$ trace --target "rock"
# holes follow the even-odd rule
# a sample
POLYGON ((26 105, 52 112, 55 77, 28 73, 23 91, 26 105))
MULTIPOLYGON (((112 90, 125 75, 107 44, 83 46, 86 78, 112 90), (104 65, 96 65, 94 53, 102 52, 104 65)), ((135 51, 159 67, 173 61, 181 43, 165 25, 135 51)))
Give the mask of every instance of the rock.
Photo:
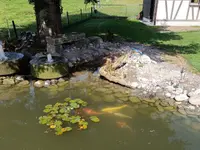
POLYGON ((169 106, 168 102, 163 100, 163 101, 160 102, 160 105, 164 107, 165 107, 169 106))
POLYGON ((200 93, 199 95, 195 95, 190 97, 189 99, 189 103, 196 106, 200 105, 200 93))
POLYGON ((129 100, 129 99, 126 95, 125 97, 121 97, 120 100, 125 102, 129 100))
POLYGON ((102 93, 106 92, 108 90, 105 88, 97 88, 96 91, 102 93))
POLYGON ((188 93, 188 97, 189 95, 190 97, 195 95, 199 95, 200 93, 200 89, 198 89, 194 91, 188 93))
POLYGON ((164 112, 164 108, 162 106, 158 105, 157 106, 158 111, 163 112, 164 112))
POLYGON ((136 82, 132 82, 131 85, 132 88, 136 88, 140 85, 136 82))
POLYGON ((129 97, 129 100, 133 103, 139 103, 141 101, 136 97, 129 97))
POLYGON ((166 106, 168 107, 164 107, 164 109, 170 111, 174 110, 174 107, 172 106, 166 106))
POLYGON ((56 85, 60 86, 64 86, 68 84, 68 81, 63 81, 65 82, 60 82, 56 85))
POLYGON ((59 78, 58 80, 59 84, 60 82, 64 82, 66 81, 62 78, 59 78))
POLYGON ((53 85, 58 83, 58 80, 54 79, 52 79, 50 83, 53 85))
POLYGON ((141 108, 146 108, 150 106, 147 104, 142 104, 138 106, 141 108))
POLYGON ((145 99, 143 100, 149 103, 155 103, 157 101, 154 99, 145 99))
POLYGON ((6 78, 3 80, 3 84, 6 85, 11 85, 15 84, 15 82, 13 78, 6 78))
POLYGON ((151 61, 150 57, 146 55, 142 55, 140 58, 139 62, 143 64, 147 64, 151 63, 151 61))
POLYGON ((175 104, 174 99, 173 101, 172 99, 168 101, 168 103, 170 106, 174 106, 174 102, 175 104))
POLYGON ((167 93, 164 95, 168 98, 172 97, 171 96, 171 93, 167 93))
POLYGON ((36 87, 40 88, 44 86, 44 81, 39 80, 35 82, 34 85, 36 87))
POLYGON ((181 88, 176 88, 175 93, 177 95, 179 95, 183 93, 183 89, 181 88))
POLYGON ((104 97, 103 95, 103 100, 106 102, 114 102, 115 100, 114 96, 110 95, 105 95, 104 97))
POLYGON ((182 108, 181 108, 177 110, 179 111, 178 112, 183 115, 187 115, 186 111, 182 108))
MULTIPOLYGON (((171 92, 175 90, 176 89, 172 86, 167 86, 166 89, 167 91, 171 92)), ((167 94, 167 93, 166 92, 166 94, 167 94)), ((169 94, 170 94, 170 93, 169 92, 169 94)))
POLYGON ((44 83, 44 87, 47 87, 51 85, 51 82, 48 80, 47 79, 44 83))
POLYGON ((29 85, 29 81, 27 80, 25 80, 20 82, 19 81, 18 85, 21 86, 29 85))
POLYGON ((193 122, 192 121, 191 126, 194 130, 200 131, 200 123, 198 122, 193 122))
POLYGON ((185 94, 181 94, 177 96, 175 96, 175 100, 179 102, 180 101, 186 101, 190 98, 185 94))
POLYGON ((25 79, 21 76, 17 76, 15 79, 18 81, 23 81, 25 79))

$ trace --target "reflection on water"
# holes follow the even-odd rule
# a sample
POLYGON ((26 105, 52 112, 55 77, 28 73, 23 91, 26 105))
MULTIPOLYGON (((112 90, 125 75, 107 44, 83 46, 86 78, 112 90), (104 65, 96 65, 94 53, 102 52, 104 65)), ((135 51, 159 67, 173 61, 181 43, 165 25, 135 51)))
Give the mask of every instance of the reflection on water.
POLYGON ((53 150, 57 149, 62 150, 70 149, 77 150, 125 150, 123 149, 130 150, 144 150, 148 149, 153 150, 198 150, 199 148, 200 133, 198 130, 198 118, 190 118, 174 114, 174 113, 165 111, 161 113, 152 107, 145 107, 141 104, 136 104, 124 102, 125 98, 120 98, 119 92, 123 92, 123 90, 111 87, 112 92, 108 91, 105 87, 109 88, 110 84, 99 82, 84 82, 75 82, 67 87, 63 87, 40 89, 31 86, 27 89, 22 90, 10 100, 0 101, 0 118, 2 119, 0 125, 0 146, 2 150, 53 150), (60 136, 56 136, 52 133, 44 134, 45 127, 39 124, 38 123, 38 117, 44 114, 42 111, 45 105, 50 104, 54 104, 58 101, 62 101, 65 97, 80 98, 90 103, 86 110, 93 110, 93 112, 98 112, 97 114, 101 120, 101 122, 97 124, 89 124, 88 130, 84 131, 73 131, 60 136), (101 111, 105 108, 118 108, 125 103, 129 106, 110 113, 109 111, 105 112, 101 111), (111 96, 114 94, 119 97, 111 96))
POLYGON ((33 85, 33 81, 30 81, 30 86, 29 90, 30 88, 29 93, 29 99, 28 97, 27 101, 25 105, 26 109, 31 110, 35 109, 36 107, 36 103, 34 102, 35 100, 35 89, 33 85))

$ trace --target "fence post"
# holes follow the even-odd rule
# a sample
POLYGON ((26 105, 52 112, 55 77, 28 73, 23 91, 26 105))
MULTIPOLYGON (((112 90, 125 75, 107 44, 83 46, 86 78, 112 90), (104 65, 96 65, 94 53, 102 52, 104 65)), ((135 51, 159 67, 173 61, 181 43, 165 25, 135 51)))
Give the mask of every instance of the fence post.
POLYGON ((68 26, 70 22, 69 19, 69 13, 67 11, 66 15, 67 14, 66 18, 67 16, 67 22, 68 26))
POLYGON ((91 16, 92 18, 93 11, 93 7, 91 7, 91 16))
POLYGON ((12 21, 14 31, 16 38, 17 40, 18 38, 18 36, 16 28, 14 21, 12 21))
POLYGON ((83 19, 82 16, 83 18, 82 13, 82 9, 80 9, 81 20, 83 19))

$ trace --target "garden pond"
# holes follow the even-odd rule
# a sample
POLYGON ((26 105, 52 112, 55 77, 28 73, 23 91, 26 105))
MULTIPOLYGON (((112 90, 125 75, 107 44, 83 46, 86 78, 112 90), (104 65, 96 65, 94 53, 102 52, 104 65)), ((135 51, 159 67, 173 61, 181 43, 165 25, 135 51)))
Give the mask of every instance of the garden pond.
POLYGON ((131 150, 147 150, 198 150, 200 146, 200 122, 198 117, 188 116, 187 117, 182 115, 177 112, 169 110, 159 111, 152 103, 152 101, 147 101, 144 103, 132 96, 131 95, 131 90, 98 78, 95 74, 90 75, 86 71, 85 73, 72 77, 67 85, 57 86, 53 86, 46 88, 34 88, 33 86, 23 87, 0 87, 0 118, 2 119, 0 125, 0 145, 2 150, 64 150, 68 149, 79 150, 124 150, 122 149, 131 150), (89 122, 88 129, 81 131, 75 129, 59 136, 55 135, 52 131, 47 132, 45 126, 39 124, 39 117, 44 115, 43 109, 46 105, 51 104, 53 105, 58 102, 62 102, 67 96, 73 99, 80 98, 88 103, 84 112, 96 116, 101 120, 97 123, 93 123, 89 122))

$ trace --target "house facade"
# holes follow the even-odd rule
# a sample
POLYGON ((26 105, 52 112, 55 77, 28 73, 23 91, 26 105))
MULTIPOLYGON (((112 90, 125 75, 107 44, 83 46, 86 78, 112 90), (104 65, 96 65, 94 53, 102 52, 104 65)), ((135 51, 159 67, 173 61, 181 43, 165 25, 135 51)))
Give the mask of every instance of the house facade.
POLYGON ((193 1, 195 0, 144 0, 143 5, 143 21, 146 21, 152 23, 153 25, 160 26, 200 26, 200 3, 196 2, 193 1))

